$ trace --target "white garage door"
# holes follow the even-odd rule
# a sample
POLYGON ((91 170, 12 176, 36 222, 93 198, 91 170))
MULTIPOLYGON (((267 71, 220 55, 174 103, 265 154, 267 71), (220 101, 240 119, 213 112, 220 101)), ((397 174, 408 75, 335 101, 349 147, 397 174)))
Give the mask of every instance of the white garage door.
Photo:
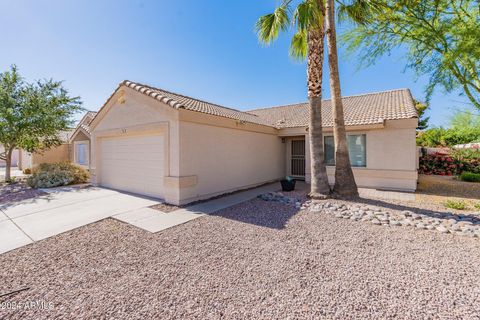
POLYGON ((163 198, 164 156, 164 137, 161 135, 107 138, 102 139, 100 157, 101 155, 101 185, 106 187, 149 196, 163 198))

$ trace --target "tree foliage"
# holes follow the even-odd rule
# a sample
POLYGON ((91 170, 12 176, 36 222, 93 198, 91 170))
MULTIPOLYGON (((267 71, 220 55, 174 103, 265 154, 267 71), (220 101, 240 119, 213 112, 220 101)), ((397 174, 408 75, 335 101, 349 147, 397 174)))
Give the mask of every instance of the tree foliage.
POLYGON ((308 31, 312 28, 321 28, 323 24, 324 18, 323 14, 318 6, 317 0, 309 0, 297 1, 296 6, 293 0, 285 0, 271 13, 260 17, 256 23, 255 27, 258 38, 264 45, 269 45, 278 38, 279 34, 290 29, 294 29, 294 34, 291 40, 290 51, 290 55, 296 59, 303 60, 307 57, 308 47, 308 31))
POLYGON ((415 107, 417 111, 418 115, 418 125, 417 130, 424 130, 428 128, 428 122, 430 118, 425 116, 425 112, 429 109, 428 105, 419 101, 415 100, 415 107))
POLYGON ((468 112, 457 112, 451 119, 449 128, 437 127, 429 129, 424 131, 420 131, 417 136, 417 144, 426 147, 436 147, 453 146, 459 144, 464 144, 474 142, 480 142, 480 117, 468 112))
POLYGON ((20 148, 30 152, 38 152, 58 145, 62 143, 59 137, 60 132, 68 129, 73 125, 72 116, 82 110, 80 97, 70 97, 67 90, 62 86, 62 82, 50 80, 43 80, 28 84, 20 75, 16 67, 12 66, 10 70, 0 74, 0 143, 5 149, 0 155, 0 159, 10 162, 11 150, 20 148))
POLYGON ((413 69, 418 76, 429 76, 429 83, 426 89, 427 103, 437 86, 448 92, 460 92, 467 97, 474 106, 480 109, 480 21, 479 2, 475 0, 369 0, 351 2, 342 1, 340 15, 355 16, 355 12, 365 12, 358 15, 353 27, 343 35, 342 39, 350 52, 359 52, 364 64, 372 64, 380 56, 391 53, 396 48, 406 48, 407 67, 413 69))

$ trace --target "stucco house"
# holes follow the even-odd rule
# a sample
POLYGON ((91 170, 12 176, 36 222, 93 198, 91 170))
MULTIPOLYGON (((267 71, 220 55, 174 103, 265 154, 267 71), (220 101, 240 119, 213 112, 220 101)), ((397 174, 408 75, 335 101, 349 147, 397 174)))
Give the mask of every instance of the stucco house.
MULTIPOLYGON (((88 111, 79 122, 75 129, 72 129, 60 132, 59 137, 63 142, 61 145, 38 153, 30 153, 24 150, 18 149, 14 150, 12 157, 12 166, 17 167, 22 170, 28 168, 32 168, 42 163, 51 163, 65 161, 69 161, 88 169, 90 160, 89 156, 90 152, 90 132, 89 126, 96 114, 96 112, 88 111)), ((0 167, 5 166, 5 161, 0 161, 0 167)), ((0 144, 0 152, 4 151, 3 148, 0 144)))
POLYGON ((90 164, 90 125, 92 121, 95 117, 97 113, 92 111, 88 111, 79 122, 76 128, 72 134, 69 140, 70 148, 70 152, 69 157, 70 161, 84 168, 88 169, 90 164))
MULTIPOLYGON (((69 141, 73 130, 68 130, 60 132, 59 137, 63 142, 62 144, 56 147, 40 152, 34 153, 30 153, 22 149, 15 149, 12 154, 12 159, 11 161, 12 167, 16 167, 21 170, 28 168, 32 168, 41 163, 50 163, 70 160, 70 148, 69 141)), ((6 163, 2 160, 0 160, 0 167, 5 167, 6 163)), ((3 147, 4 146, 0 145, 0 152, 3 152, 3 147)))
MULTIPOLYGON (((310 165, 308 128, 309 112, 308 104, 304 103, 245 111, 241 111, 125 80, 119 85, 100 110, 89 126, 90 135, 90 168, 93 184, 139 194, 161 198, 172 204, 183 204, 277 180, 287 175, 310 182, 310 165)), ((351 159, 357 184, 361 187, 409 191, 415 191, 417 182, 417 154, 415 135, 418 119, 411 94, 408 89, 395 90, 352 96, 343 98, 351 159)), ((322 106, 326 159, 330 183, 334 178, 334 150, 332 132, 332 107, 327 99, 322 106)))

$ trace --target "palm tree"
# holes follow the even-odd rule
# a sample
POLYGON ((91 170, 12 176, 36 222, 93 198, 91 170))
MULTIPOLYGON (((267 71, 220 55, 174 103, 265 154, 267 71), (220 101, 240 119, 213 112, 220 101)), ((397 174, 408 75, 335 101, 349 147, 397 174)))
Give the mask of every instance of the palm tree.
POLYGON ((324 51, 324 0, 302 0, 293 11, 291 6, 292 0, 285 0, 271 13, 260 17, 256 24, 256 28, 259 40, 267 45, 277 39, 280 31, 286 31, 291 27, 295 27, 295 33, 291 41, 290 52, 292 57, 302 60, 307 58, 307 84, 310 109, 310 124, 309 128, 311 163, 311 188, 310 197, 318 199, 329 197, 330 191, 324 158, 321 106, 322 90, 322 67, 324 51))
POLYGON ((358 191, 351 166, 349 155, 344 117, 343 104, 341 96, 341 89, 339 72, 338 67, 338 59, 336 39, 335 16, 335 11, 334 0, 326 0, 326 29, 328 48, 328 58, 330 74, 330 83, 331 99, 333 111, 334 126, 335 164, 335 182, 333 190, 334 194, 341 197, 354 197, 358 196, 358 191))

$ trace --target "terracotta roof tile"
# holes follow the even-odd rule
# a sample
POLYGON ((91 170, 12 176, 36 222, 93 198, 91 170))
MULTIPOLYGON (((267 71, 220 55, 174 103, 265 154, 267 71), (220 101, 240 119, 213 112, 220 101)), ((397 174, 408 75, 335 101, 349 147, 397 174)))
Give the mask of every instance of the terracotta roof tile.
MULTIPOLYGON (((215 104, 130 81, 123 81, 120 85, 126 86, 162 102, 176 109, 184 109, 223 117, 258 124, 279 128, 300 127, 308 126, 309 120, 309 107, 307 102, 295 104, 243 111, 225 107, 215 104)), ((345 120, 345 125, 364 125, 381 123, 385 120, 416 118, 417 114, 411 94, 407 88, 395 90, 343 97, 345 120)), ((324 100, 322 104, 323 127, 333 127, 331 100, 324 100)))
POLYGON ((225 107, 212 103, 196 99, 156 88, 129 81, 124 81, 122 84, 126 86, 162 102, 174 108, 178 109, 182 108, 187 110, 194 111, 227 118, 263 125, 272 126, 272 124, 256 115, 230 108, 225 107))
MULTIPOLYGON (((385 120, 407 119, 418 117, 411 94, 408 89, 398 89, 389 91, 352 96, 343 97, 345 124, 349 126, 374 124, 381 123, 385 120)), ((309 122, 309 107, 308 103, 294 104, 247 111, 261 117, 281 128, 298 127, 308 126, 309 122)), ((324 127, 333 127, 333 118, 331 102, 329 99, 322 101, 322 121, 324 127)))

